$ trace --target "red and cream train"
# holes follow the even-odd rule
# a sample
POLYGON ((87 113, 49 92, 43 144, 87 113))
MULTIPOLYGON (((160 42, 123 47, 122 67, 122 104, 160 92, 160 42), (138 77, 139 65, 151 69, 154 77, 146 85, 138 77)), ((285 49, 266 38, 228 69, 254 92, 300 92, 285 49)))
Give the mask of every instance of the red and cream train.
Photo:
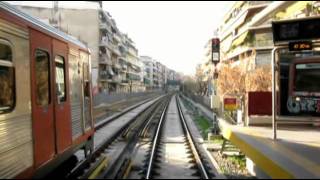
POLYGON ((84 44, 46 24, 16 9, 4 2, 0 2, 0 174, 0 178, 39 177, 68 159, 79 149, 92 150, 94 130, 91 105, 92 101, 91 88, 91 82, 90 51, 84 44))

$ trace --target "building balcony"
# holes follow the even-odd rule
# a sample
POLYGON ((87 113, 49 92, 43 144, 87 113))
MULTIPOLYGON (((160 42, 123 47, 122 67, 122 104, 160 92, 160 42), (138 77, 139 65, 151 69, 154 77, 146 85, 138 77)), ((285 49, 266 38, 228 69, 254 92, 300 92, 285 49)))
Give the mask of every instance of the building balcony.
POLYGON ((127 73, 133 74, 139 76, 140 76, 141 72, 138 72, 131 69, 129 69, 127 73))
POLYGON ((271 3, 271 1, 247 1, 246 3, 251 6, 262 5, 267 5, 271 3))
POLYGON ((112 82, 117 83, 121 83, 122 79, 120 75, 116 75, 112 77, 112 82))
POLYGON ((254 41, 251 45, 255 47, 272 47, 273 45, 273 40, 257 40, 259 41, 254 41))
POLYGON ((108 50, 102 51, 105 49, 101 48, 100 47, 99 56, 99 62, 104 63, 110 64, 112 62, 110 61, 111 57, 110 54, 108 50), (109 59, 110 62, 108 62, 109 59))
POLYGON ((118 59, 119 63, 121 66, 121 71, 124 72, 128 70, 128 67, 127 63, 124 58, 122 58, 122 57, 118 59))
POLYGON ((128 73, 127 74, 127 79, 133 81, 140 81, 141 79, 140 75, 135 74, 135 73, 130 72, 128 73))
POLYGON ((129 83, 129 80, 125 79, 126 80, 122 79, 121 83, 125 83, 125 84, 129 83))
POLYGON ((141 72, 141 67, 138 66, 133 64, 131 64, 130 63, 129 68, 132 72, 139 73, 141 72))
POLYGON ((123 58, 127 55, 127 53, 128 49, 122 44, 120 42, 119 46, 119 50, 123 58))
POLYGON ((109 81, 112 79, 112 75, 111 77, 110 74, 105 70, 101 70, 99 73, 99 80, 102 81, 109 81))
POLYGON ((138 58, 138 52, 132 48, 128 48, 128 53, 133 56, 137 58, 138 58))
POLYGON ((118 41, 116 42, 121 42, 121 38, 122 39, 120 35, 116 33, 114 33, 113 36, 114 40, 118 41))
POLYGON ((106 37, 104 40, 104 38, 100 41, 99 45, 103 47, 105 47, 109 45, 110 43, 106 37))
POLYGON ((112 61, 108 58, 106 57, 108 56, 100 56, 99 61, 100 64, 112 65, 112 61))
POLYGON ((112 31, 111 30, 111 26, 107 24, 108 23, 104 21, 100 21, 99 26, 100 29, 105 30, 106 30, 111 33, 112 31))
POLYGON ((220 40, 222 41, 230 35, 230 33, 234 32, 235 30, 236 29, 242 26, 246 26, 242 24, 248 24, 248 20, 252 19, 250 17, 254 16, 257 13, 262 9, 268 6, 273 1, 245 1, 243 6, 239 10, 238 8, 237 13, 232 13, 228 16, 232 16, 233 17, 229 19, 228 22, 225 22, 220 31, 220 40))
POLYGON ((147 85, 151 85, 151 80, 145 77, 144 78, 144 84, 147 85))
POLYGON ((113 62, 112 65, 114 68, 119 70, 123 68, 122 67, 118 62, 113 62))
POLYGON ((109 48, 112 53, 118 56, 121 56, 121 53, 117 45, 113 44, 109 44, 108 48, 109 48))

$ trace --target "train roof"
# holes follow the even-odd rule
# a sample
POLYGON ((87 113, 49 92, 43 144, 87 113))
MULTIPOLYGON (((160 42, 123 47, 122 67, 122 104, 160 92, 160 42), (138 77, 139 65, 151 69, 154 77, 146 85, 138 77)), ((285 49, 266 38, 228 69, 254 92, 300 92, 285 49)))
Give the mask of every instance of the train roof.
POLYGON ((68 42, 80 47, 81 48, 90 52, 90 51, 86 45, 75 38, 57 29, 50 25, 45 23, 34 17, 26 13, 25 13, 9 4, 5 2, 0 1, 0 9, 1 9, 10 13, 18 17, 44 31, 51 34, 51 35, 56 36, 63 39, 68 42))

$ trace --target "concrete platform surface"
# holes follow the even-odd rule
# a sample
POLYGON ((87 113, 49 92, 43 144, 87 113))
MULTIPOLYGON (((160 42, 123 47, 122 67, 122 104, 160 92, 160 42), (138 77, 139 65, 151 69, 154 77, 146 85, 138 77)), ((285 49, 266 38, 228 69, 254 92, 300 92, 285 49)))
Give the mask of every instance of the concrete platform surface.
POLYGON ((278 140, 272 140, 272 127, 242 127, 228 124, 225 120, 219 118, 219 126, 221 127, 223 136, 239 148, 260 168, 272 178, 320 178, 320 129, 309 126, 287 125, 281 125, 278 129, 278 140))

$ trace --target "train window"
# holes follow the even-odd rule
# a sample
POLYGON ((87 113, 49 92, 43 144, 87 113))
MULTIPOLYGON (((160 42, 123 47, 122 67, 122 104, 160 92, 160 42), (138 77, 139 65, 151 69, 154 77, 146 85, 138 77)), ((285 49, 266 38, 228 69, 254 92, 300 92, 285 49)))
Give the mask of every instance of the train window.
POLYGON ((309 63, 307 64, 298 64, 296 65, 295 84, 295 91, 314 92, 320 92, 320 86, 318 82, 320 81, 320 63, 309 63))
POLYGON ((61 56, 56 56, 55 61, 56 85, 56 93, 58 104, 59 104, 66 101, 66 92, 65 75, 65 61, 63 57, 61 56))
POLYGON ((86 97, 90 97, 90 90, 89 75, 89 71, 88 67, 89 68, 87 64, 84 63, 83 65, 84 81, 84 96, 86 97))
POLYGON ((84 80, 89 80, 89 69, 88 65, 84 63, 83 66, 83 72, 84 70, 83 74, 84 72, 84 78, 83 76, 84 80))
POLYGON ((12 52, 10 46, 9 46, 5 44, 2 44, 0 41, 0 59, 3 61, 12 61, 12 52))
POLYGON ((45 106, 49 104, 50 104, 51 99, 50 98, 50 59, 49 54, 45 51, 37 49, 35 53, 35 60, 36 88, 36 104, 40 106, 45 106))
POLYGON ((0 114, 7 113, 14 109, 15 101, 15 77, 14 69, 12 61, 12 54, 11 47, 5 43, 0 42, 0 114))

